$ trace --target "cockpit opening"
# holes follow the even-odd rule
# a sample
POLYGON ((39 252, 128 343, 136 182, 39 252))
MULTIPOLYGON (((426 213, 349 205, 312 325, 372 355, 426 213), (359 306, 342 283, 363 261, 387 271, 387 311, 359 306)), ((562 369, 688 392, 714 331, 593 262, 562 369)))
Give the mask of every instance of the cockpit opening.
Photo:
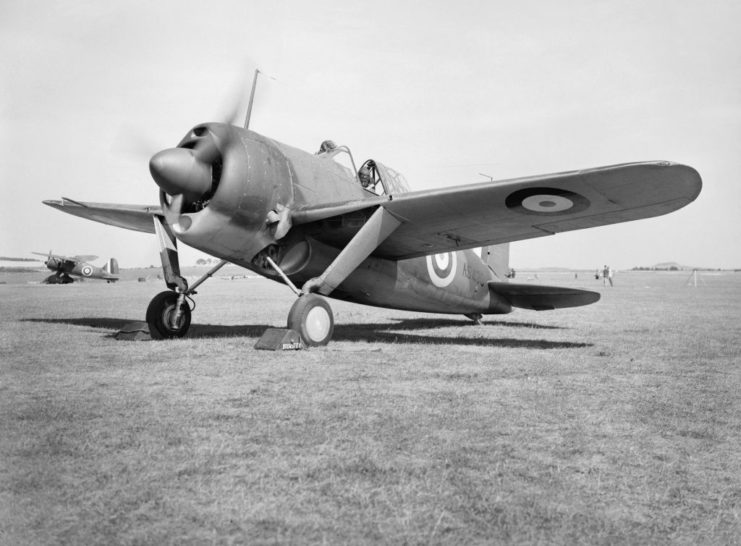
POLYGON ((358 178, 363 188, 378 195, 385 193, 383 184, 378 169, 374 160, 370 159, 365 161, 358 172, 358 178))
POLYGON ((351 172, 355 179, 365 190, 376 195, 388 195, 409 192, 409 187, 403 176, 394 170, 372 159, 367 160, 357 169, 352 154, 346 145, 337 145, 331 140, 324 140, 315 154, 337 160, 341 152, 348 155, 352 167, 351 172))

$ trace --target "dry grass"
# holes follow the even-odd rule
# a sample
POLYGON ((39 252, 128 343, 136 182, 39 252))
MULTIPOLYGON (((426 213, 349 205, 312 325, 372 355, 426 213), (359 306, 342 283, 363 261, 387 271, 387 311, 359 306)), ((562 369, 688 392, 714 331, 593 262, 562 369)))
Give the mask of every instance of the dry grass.
POLYGON ((603 291, 603 301, 591 307, 550 313, 519 312, 474 326, 461 317, 422 315, 336 303, 336 340, 326 348, 277 354, 251 348, 266 326, 282 326, 292 298, 287 289, 263 280, 211 280, 201 288, 190 339, 161 342, 118 342, 111 335, 126 322, 142 319, 148 300, 162 287, 155 282, 59 286, 1 285, 0 480, 0 544, 392 543, 399 544, 551 543, 560 544, 738 544, 741 536, 741 383, 739 336, 741 274, 706 275, 698 289, 685 287, 686 274, 631 273, 618 276, 613 290, 591 280, 541 275, 540 282, 593 286, 603 291))

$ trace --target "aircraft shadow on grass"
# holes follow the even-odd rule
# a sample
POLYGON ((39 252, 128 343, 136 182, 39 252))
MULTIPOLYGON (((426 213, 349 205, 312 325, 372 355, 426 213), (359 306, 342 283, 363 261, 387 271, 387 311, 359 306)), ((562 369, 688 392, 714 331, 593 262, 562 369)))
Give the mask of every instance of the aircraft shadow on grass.
MULTIPOLYGON (((463 321, 447 319, 397 319, 392 322, 352 324, 335 324, 334 337, 336 341, 356 341, 391 343, 417 343, 435 345, 485 346, 511 348, 551 349, 592 347, 592 343, 547 340, 494 337, 478 337, 442 336, 431 334, 404 332, 452 327, 467 328, 476 328, 475 325, 463 321)), ((263 324, 230 325, 193 324, 188 334, 188 338, 248 337, 259 338, 267 328, 276 326, 263 324)), ((106 317, 91 317, 89 318, 59 318, 55 319, 39 318, 22 319, 27 322, 56 323, 119 331, 132 320, 106 317)), ((527 323, 500 321, 484 322, 484 327, 491 326, 518 328, 564 330, 564 327, 527 323)), ((114 337, 116 333, 110 333, 108 337, 114 337)))

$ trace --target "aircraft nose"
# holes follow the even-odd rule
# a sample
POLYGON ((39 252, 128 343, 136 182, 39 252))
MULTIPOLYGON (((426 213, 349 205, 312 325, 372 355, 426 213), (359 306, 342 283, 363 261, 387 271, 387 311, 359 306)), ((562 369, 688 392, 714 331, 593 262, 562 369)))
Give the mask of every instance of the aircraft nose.
POLYGON ((150 172, 157 185, 167 194, 173 196, 182 194, 188 202, 195 202, 211 189, 212 178, 211 165, 198 160, 190 149, 180 148, 172 148, 157 153, 150 160, 150 172))

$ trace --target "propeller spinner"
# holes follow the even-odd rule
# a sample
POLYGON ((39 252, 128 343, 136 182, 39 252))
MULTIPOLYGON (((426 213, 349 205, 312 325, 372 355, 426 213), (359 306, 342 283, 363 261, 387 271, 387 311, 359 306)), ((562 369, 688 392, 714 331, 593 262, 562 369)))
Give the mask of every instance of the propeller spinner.
POLYGON ((191 149, 179 148, 172 148, 161 151, 152 157, 149 164, 151 175, 159 187, 167 194, 172 196, 181 195, 189 202, 195 202, 211 189, 212 181, 212 164, 201 161, 191 149))
POLYGON ((190 131, 177 147, 164 150, 154 155, 149 161, 150 173, 161 190, 160 199, 168 223, 184 227, 186 220, 181 218, 181 213, 196 212, 206 207, 218 187, 222 172, 222 153, 220 146, 227 143, 229 139, 226 126, 219 124, 200 125, 190 131))

